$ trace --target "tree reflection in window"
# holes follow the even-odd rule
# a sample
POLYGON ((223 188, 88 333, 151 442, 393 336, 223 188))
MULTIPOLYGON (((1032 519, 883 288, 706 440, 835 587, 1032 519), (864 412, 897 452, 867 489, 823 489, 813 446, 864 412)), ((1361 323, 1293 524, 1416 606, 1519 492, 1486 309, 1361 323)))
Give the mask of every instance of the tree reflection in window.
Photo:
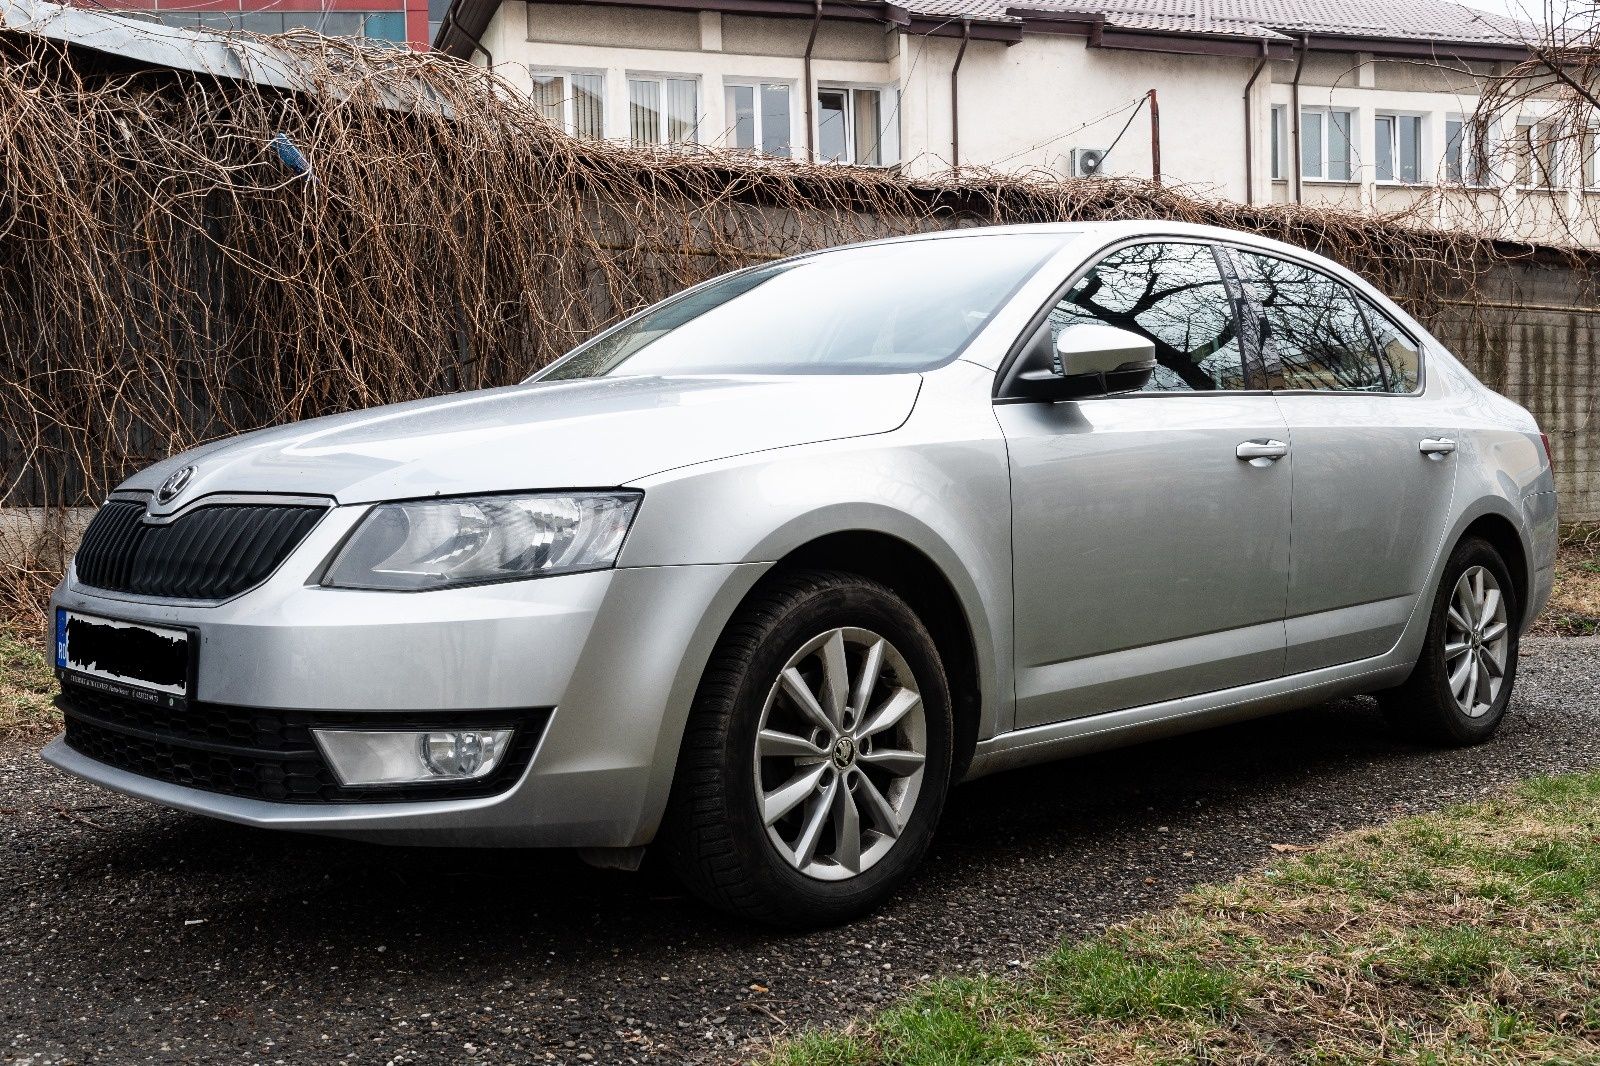
POLYGON ((1404 394, 1415 393, 1420 382, 1420 357, 1418 347, 1386 317, 1367 304, 1365 309, 1389 392, 1404 394))
POLYGON ((1238 255, 1246 284, 1263 311, 1263 349, 1273 387, 1288 390, 1351 391, 1383 392, 1386 386, 1359 304, 1345 285, 1327 275, 1288 260, 1241 250, 1238 255))
POLYGON ((1241 351, 1233 306, 1210 248, 1202 244, 1141 244, 1112 253, 1075 284, 1049 315, 1052 341, 1069 325, 1096 321, 1139 334, 1155 344, 1158 367, 1146 390, 1181 391, 1239 390, 1245 387, 1241 351))

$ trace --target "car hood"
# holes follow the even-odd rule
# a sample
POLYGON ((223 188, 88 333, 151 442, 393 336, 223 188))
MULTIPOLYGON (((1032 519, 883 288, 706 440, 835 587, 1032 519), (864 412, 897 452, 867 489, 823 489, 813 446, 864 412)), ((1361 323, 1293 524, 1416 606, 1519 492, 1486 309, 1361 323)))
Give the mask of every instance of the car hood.
POLYGON ((387 406, 262 430, 202 446, 152 465, 120 486, 154 491, 171 473, 191 463, 196 469, 178 497, 154 511, 171 511, 209 493, 293 493, 331 496, 341 503, 533 489, 618 486, 664 470, 756 451, 890 431, 905 422, 915 401, 921 376, 905 375, 804 376, 629 377, 531 383, 387 406))

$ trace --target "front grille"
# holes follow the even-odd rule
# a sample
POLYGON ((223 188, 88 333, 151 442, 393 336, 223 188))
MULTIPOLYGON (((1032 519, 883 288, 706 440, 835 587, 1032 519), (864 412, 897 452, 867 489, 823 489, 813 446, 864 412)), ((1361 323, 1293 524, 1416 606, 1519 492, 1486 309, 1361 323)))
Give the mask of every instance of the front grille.
POLYGON ((89 689, 64 679, 59 703, 66 720, 66 745, 91 759, 138 775, 201 790, 270 801, 303 803, 386 802, 454 799, 497 794, 510 787, 522 775, 551 715, 548 710, 439 712, 426 714, 289 711, 192 702, 182 708, 164 708, 89 689), (312 727, 424 729, 508 727, 517 728, 504 761, 486 778, 470 782, 348 788, 341 786, 311 736, 312 727))
POLYGON ((303 540, 327 509, 319 506, 298 504, 214 504, 200 507, 167 524, 143 523, 145 508, 141 502, 115 499, 106 503, 89 523, 74 561, 78 581, 86 585, 107 591, 195 600, 221 600, 246 591, 263 582, 303 540))

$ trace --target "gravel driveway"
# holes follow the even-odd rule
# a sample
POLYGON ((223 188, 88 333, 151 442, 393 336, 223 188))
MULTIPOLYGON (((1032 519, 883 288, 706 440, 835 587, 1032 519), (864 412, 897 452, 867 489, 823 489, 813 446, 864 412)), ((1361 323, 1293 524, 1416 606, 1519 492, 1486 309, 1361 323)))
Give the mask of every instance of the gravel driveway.
POLYGON ((797 936, 756 931, 706 912, 658 875, 593 872, 568 854, 390 849, 251 830, 126 801, 42 767, 31 749, 0 749, 0 1061, 8 1062, 691 1062, 736 1060, 767 1035, 872 1009, 922 976, 1017 966, 1055 941, 1164 903, 1195 883, 1227 877, 1271 860, 1270 843, 1308 843, 1331 833, 1469 797, 1527 775, 1600 767, 1600 639, 1530 640, 1511 718, 1493 743, 1467 751, 1435 752, 1397 742, 1368 701, 1351 700, 1241 726, 987 779, 956 791, 925 873, 879 915, 841 930, 797 936))

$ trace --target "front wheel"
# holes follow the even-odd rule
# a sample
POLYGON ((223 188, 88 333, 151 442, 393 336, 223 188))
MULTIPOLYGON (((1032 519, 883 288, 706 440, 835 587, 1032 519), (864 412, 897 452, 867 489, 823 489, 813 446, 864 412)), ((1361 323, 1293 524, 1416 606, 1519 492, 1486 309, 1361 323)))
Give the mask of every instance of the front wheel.
POLYGON ((664 840, 680 878, 698 895, 719 908, 776 925, 807 926, 843 922, 879 904, 912 870, 927 850, 949 786, 952 730, 949 693, 936 647, 917 615, 887 587, 854 574, 803 572, 781 577, 742 608, 719 642, 690 714, 664 840))
POLYGON ((1507 566, 1497 550, 1484 540, 1470 539, 1459 544, 1447 564, 1432 609, 1429 627, 1418 664, 1404 685, 1378 695, 1386 715, 1401 729, 1424 740, 1449 745, 1469 745, 1487 740, 1499 726, 1511 698, 1518 661, 1520 605, 1507 566))

